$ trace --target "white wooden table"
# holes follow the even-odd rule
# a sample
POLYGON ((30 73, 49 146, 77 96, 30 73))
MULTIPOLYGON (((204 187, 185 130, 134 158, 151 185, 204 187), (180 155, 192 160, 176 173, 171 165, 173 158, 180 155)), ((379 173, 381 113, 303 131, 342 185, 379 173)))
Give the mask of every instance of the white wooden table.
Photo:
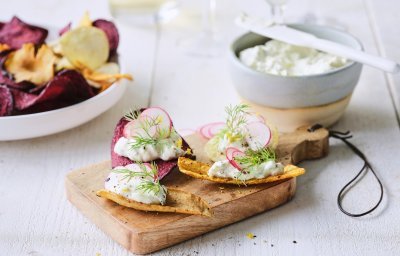
MULTIPOLYGON (((82 126, 63 133, 36 139, 11 142, 0 142, 0 255, 131 255, 128 251, 118 245, 81 215, 66 199, 63 182, 65 174, 74 169, 109 158, 109 145, 115 123, 129 106, 160 105, 169 111, 178 129, 196 127, 204 123, 223 118, 223 106, 238 101, 227 70, 225 58, 205 59, 186 56, 176 47, 178 39, 186 37, 196 32, 194 25, 200 22, 190 17, 201 0, 190 3, 184 2, 182 14, 171 23, 154 28, 129 27, 119 24, 121 39, 120 51, 124 65, 136 78, 121 102, 101 116, 82 126)), ((400 110, 400 76, 387 75, 375 69, 365 67, 348 109, 334 129, 351 130, 355 135, 353 140, 371 159, 385 185, 385 196, 382 206, 371 215, 357 219, 347 217, 339 211, 336 205, 336 197, 339 190, 355 173, 362 163, 344 145, 333 140, 329 156, 323 160, 301 163, 309 172, 298 179, 298 190, 296 196, 290 203, 271 211, 161 251, 156 255, 400 255, 400 135, 398 114, 400 110), (258 236, 252 240, 246 237, 248 231, 258 236)), ((286 15, 290 21, 308 20, 343 28, 360 38, 368 52, 382 55, 400 61, 399 0, 376 1, 372 0, 297 0, 290 2, 286 15)), ((49 0, 33 1, 14 0, 2 4, 0 20, 6 20, 15 14, 28 21, 51 24, 60 27, 68 21, 77 19, 86 8, 96 17, 108 15, 106 2, 97 0, 83 1, 49 0)), ((226 45, 236 36, 244 32, 233 25, 232 19, 241 9, 260 17, 269 10, 263 0, 218 0, 218 25, 226 45)), ((350 210, 361 211, 366 209, 378 198, 378 187, 369 173, 362 182, 346 197, 345 204, 350 210)))

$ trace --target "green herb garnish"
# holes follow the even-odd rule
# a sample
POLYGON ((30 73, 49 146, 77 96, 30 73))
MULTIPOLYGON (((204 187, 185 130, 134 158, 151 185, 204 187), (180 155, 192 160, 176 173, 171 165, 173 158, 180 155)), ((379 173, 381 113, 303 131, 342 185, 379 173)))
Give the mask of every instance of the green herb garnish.
POLYGON ((238 156, 234 158, 234 159, 238 164, 247 168, 254 166, 257 166, 265 162, 272 160, 276 161, 276 155, 273 149, 269 148, 262 148, 257 150, 247 149, 244 156, 238 156))
POLYGON ((133 171, 127 168, 123 169, 114 169, 113 172, 117 173, 124 174, 123 180, 127 179, 127 183, 133 178, 140 177, 144 180, 134 189, 142 191, 145 193, 152 194, 158 196, 161 191, 165 194, 166 190, 164 186, 161 185, 158 176, 158 168, 155 163, 151 163, 150 168, 147 168, 144 164, 140 162, 135 162, 140 166, 140 171, 133 171), (151 178, 150 179, 145 178, 151 178))
POLYGON ((236 105, 234 106, 230 105, 225 108, 225 111, 227 115, 225 128, 221 129, 216 136, 223 140, 224 136, 228 136, 229 140, 232 142, 238 140, 240 140, 243 136, 241 133, 241 127, 247 123, 247 121, 246 117, 249 113, 248 110, 249 106, 244 104, 239 104, 241 105, 236 105))
POLYGON ((160 129, 158 125, 159 125, 161 121, 159 117, 154 118, 148 117, 141 119, 137 119, 139 123, 139 130, 136 136, 133 137, 133 141, 128 143, 131 149, 135 149, 152 145, 154 146, 161 143, 163 141, 159 139, 162 138, 166 138, 169 131, 168 129, 160 129), (150 131, 153 129, 156 129, 156 133, 155 133, 157 136, 152 135, 150 131))
POLYGON ((230 105, 225 108, 226 114, 227 112, 226 126, 228 130, 232 133, 238 132, 238 129, 242 126, 247 123, 246 115, 250 114, 248 113, 249 106, 245 104, 240 104, 234 106, 230 105))
POLYGON ((134 110, 130 109, 124 116, 124 117, 127 121, 131 121, 135 120, 139 117, 140 113, 141 113, 139 109, 134 110))

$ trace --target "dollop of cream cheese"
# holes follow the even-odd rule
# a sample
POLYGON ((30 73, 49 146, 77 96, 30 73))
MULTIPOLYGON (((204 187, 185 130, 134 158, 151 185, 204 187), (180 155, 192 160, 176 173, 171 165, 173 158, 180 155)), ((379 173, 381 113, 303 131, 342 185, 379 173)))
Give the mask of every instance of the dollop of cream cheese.
MULTIPOLYGON (((105 189, 120 195, 126 198, 139 202, 147 204, 165 204, 167 191, 166 187, 162 186, 158 194, 154 194, 153 192, 149 191, 138 190, 137 187, 138 186, 147 180, 148 181, 153 180, 149 177, 133 177, 130 179, 126 178, 124 174, 115 172, 111 172, 105 181, 105 189)), ((138 168, 132 168, 133 165, 128 165, 124 167, 120 166, 113 169, 115 170, 122 169, 128 169, 134 171, 138 171, 138 168)))
POLYGON ((176 131, 172 129, 170 136, 164 139, 160 139, 156 145, 148 145, 136 148, 133 148, 131 145, 136 142, 134 138, 129 138, 121 137, 117 142, 114 147, 114 152, 119 155, 126 157, 133 161, 147 162, 159 159, 166 161, 177 158, 181 156, 185 155, 185 151, 181 147, 181 141, 182 139, 176 131))
POLYGON ((320 74, 339 68, 347 64, 348 59, 321 52, 315 49, 297 46, 274 40, 268 40, 265 44, 246 49, 240 52, 239 57, 241 62, 253 69, 262 72, 275 75, 286 76, 302 76, 320 74))
POLYGON ((237 179, 243 181, 254 179, 261 179, 270 176, 278 175, 283 173, 284 168, 281 163, 277 163, 273 160, 267 161, 259 165, 246 168, 244 172, 239 170, 230 164, 228 160, 221 160, 223 161, 218 161, 214 163, 208 171, 208 175, 212 177, 216 177, 237 179))

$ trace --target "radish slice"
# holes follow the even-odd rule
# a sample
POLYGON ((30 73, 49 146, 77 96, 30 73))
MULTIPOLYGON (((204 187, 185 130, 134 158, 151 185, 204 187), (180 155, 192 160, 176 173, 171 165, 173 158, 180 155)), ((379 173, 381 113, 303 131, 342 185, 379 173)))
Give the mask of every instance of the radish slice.
POLYGON ((252 122, 254 123, 250 123, 246 126, 248 133, 246 136, 246 140, 252 150, 257 150, 264 147, 268 146, 271 140, 271 136, 272 134, 270 128, 265 124, 261 122, 252 122))
POLYGON ((150 117, 142 115, 135 120, 133 120, 126 124, 123 131, 123 136, 126 138, 134 138, 135 136, 146 137, 155 137, 159 130, 158 124, 157 126, 148 127, 147 132, 143 129, 146 121, 146 118, 150 118, 150 117))
POLYGON ((146 116, 146 118, 152 118, 150 119, 159 121, 157 126, 158 130, 165 130, 169 131, 166 135, 167 138, 169 136, 172 129, 172 121, 170 117, 166 111, 161 108, 157 107, 152 107, 144 110, 140 115, 141 116, 146 116))
POLYGON ((133 138, 135 135, 136 134, 135 129, 135 123, 138 121, 134 120, 129 122, 124 126, 123 133, 123 137, 128 138, 133 138))
POLYGON ((236 157, 244 156, 245 154, 245 153, 238 149, 234 147, 228 147, 226 150, 226 157, 231 165, 235 167, 236 169, 241 170, 242 170, 241 166, 233 159, 236 157))
POLYGON ((265 119, 262 115, 254 113, 253 113, 246 115, 246 119, 247 123, 260 122, 264 123, 265 125, 265 119))
POLYGON ((219 131, 225 127, 225 123, 223 122, 213 122, 215 123, 210 123, 203 126, 199 128, 199 132, 204 138, 209 139, 210 139, 216 135, 219 131))

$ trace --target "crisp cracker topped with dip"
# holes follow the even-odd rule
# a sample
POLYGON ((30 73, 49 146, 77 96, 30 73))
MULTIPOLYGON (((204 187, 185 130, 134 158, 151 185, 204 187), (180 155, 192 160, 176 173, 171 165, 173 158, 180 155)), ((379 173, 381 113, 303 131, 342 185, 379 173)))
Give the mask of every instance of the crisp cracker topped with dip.
POLYGON ((177 164, 177 158, 181 156, 191 156, 191 150, 188 145, 176 131, 173 126, 172 120, 166 111, 158 107, 153 107, 145 109, 130 111, 117 124, 111 146, 112 169, 105 181, 104 189, 98 191, 96 195, 106 198, 124 206, 145 211, 172 212, 210 216, 212 213, 207 203, 199 197, 190 193, 172 188, 168 188, 160 183, 161 179, 167 175, 177 164))
POLYGON ((250 112, 248 105, 239 105, 226 107, 227 118, 225 123, 215 123, 201 127, 200 132, 205 138, 209 139, 205 146, 205 151, 210 159, 214 162, 212 165, 195 161, 181 156, 178 161, 178 165, 181 172, 193 177, 221 183, 246 184, 258 184, 271 182, 298 176, 304 174, 305 170, 292 165, 284 166, 276 160, 275 148, 278 143, 278 135, 277 131, 269 126, 263 117, 250 112))

